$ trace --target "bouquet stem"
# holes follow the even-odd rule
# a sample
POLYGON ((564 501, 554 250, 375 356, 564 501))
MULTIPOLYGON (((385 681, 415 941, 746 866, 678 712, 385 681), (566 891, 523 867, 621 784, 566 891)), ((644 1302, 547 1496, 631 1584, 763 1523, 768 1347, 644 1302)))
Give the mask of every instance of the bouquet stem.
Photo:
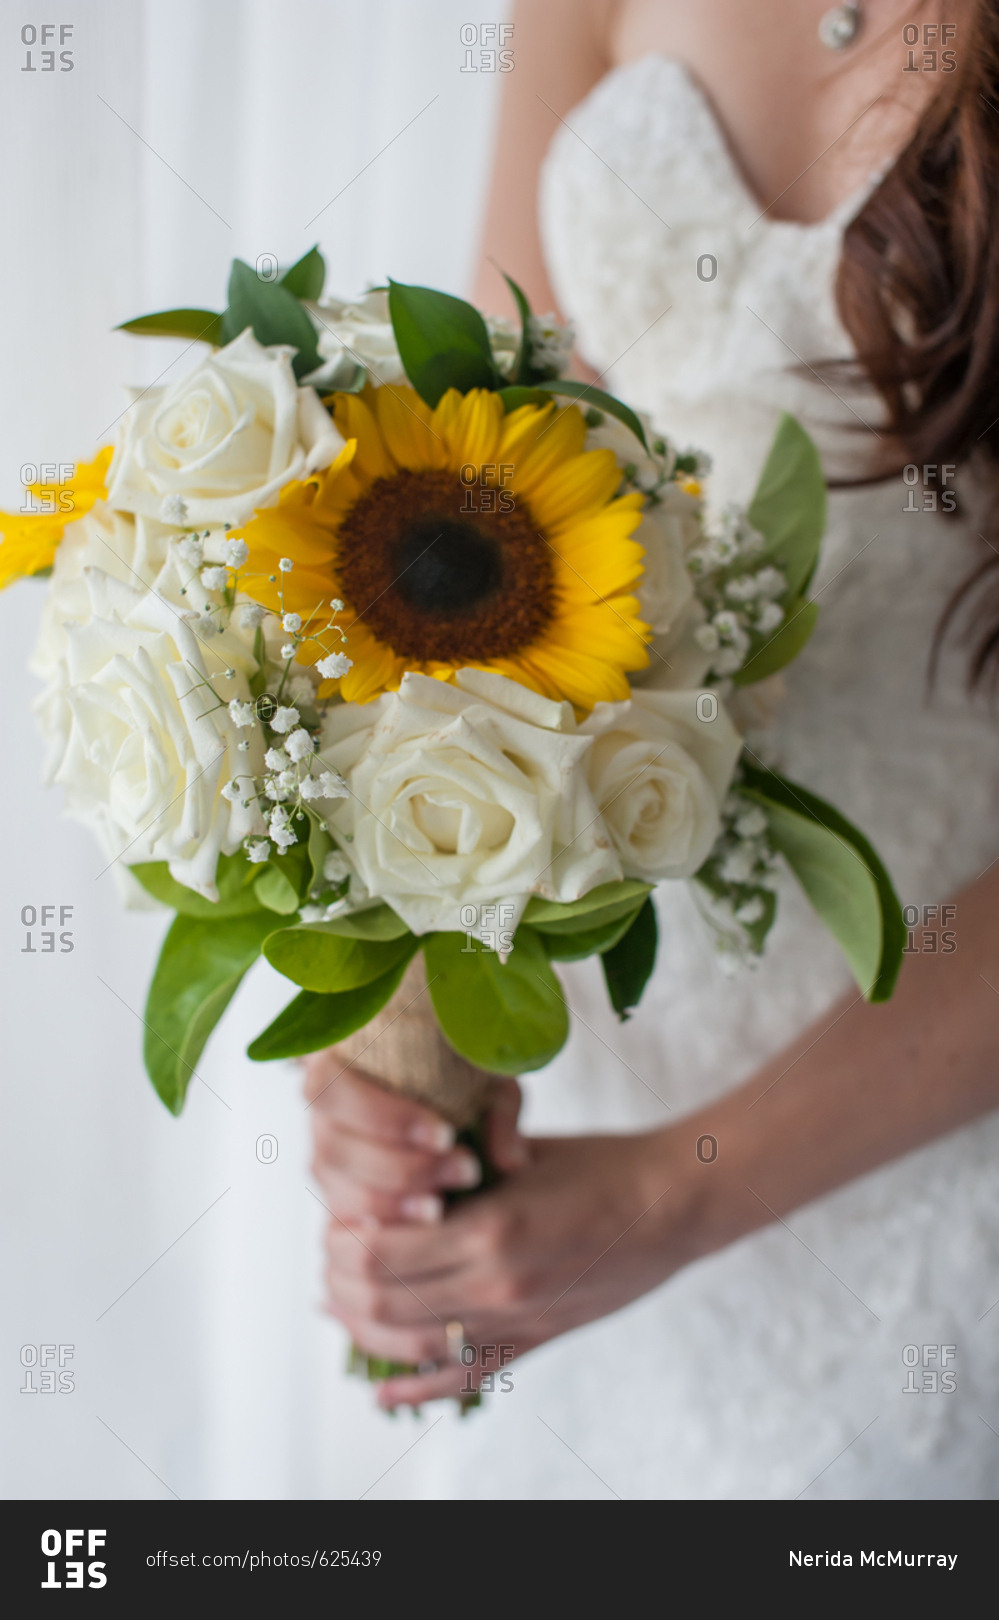
MULTIPOLYGON (((422 953, 412 961, 395 995, 368 1025, 333 1048, 341 1063, 354 1065, 386 1089, 416 1101, 437 1112, 454 1126, 459 1142, 475 1152, 482 1166, 482 1185, 486 1187, 498 1179, 484 1152, 482 1123, 493 1093, 494 1077, 468 1063, 448 1045, 441 1032, 429 998, 422 953)), ((377 1382, 393 1377, 418 1373, 418 1367, 368 1355, 356 1346, 350 1348, 347 1371, 377 1382)), ((458 1396, 461 1414, 481 1403, 478 1391, 458 1396)), ((470 1194, 460 1191, 446 1195, 449 1204, 470 1194)))

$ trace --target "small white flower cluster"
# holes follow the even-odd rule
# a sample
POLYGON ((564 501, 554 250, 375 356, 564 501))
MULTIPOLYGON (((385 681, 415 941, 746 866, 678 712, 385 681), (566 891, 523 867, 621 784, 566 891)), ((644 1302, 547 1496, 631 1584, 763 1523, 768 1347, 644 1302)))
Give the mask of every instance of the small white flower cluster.
MULTIPOLYGON (((723 831, 715 852, 720 856, 718 873, 724 882, 734 885, 768 886, 773 873, 776 857, 767 835, 767 816, 761 807, 735 790, 727 795, 721 810, 723 831)), ((754 915, 740 915, 737 920, 750 924, 758 920, 761 912, 757 909, 754 915)))
MULTIPOLYGON (((651 440, 649 457, 643 457, 642 463, 626 462, 622 469, 624 482, 644 495, 651 506, 661 503, 664 486, 678 479, 677 467, 678 457, 673 445, 663 437, 651 440)), ((594 416, 601 417, 602 413, 595 411, 594 416)))
MULTIPOLYGON (((644 495, 648 506, 654 507, 662 503, 668 485, 675 485, 696 498, 700 496, 700 483, 711 470, 712 462, 708 453, 690 448, 679 453, 672 442, 662 437, 656 437, 650 440, 648 454, 643 456, 640 462, 624 462, 622 468, 624 482, 644 495)), ((593 417, 602 417, 602 412, 594 411, 593 417)))
POLYGON ((721 967, 729 973, 742 966, 754 965, 763 950, 768 915, 773 911, 771 892, 776 882, 777 856, 768 835, 767 817, 763 809, 735 788, 728 794, 721 807, 722 830, 710 856, 697 879, 696 892, 703 913, 713 929, 721 967))
MULTIPOLYGON (((284 609, 283 579, 295 566, 290 558, 280 558, 278 566, 281 581, 279 622, 287 640, 279 650, 283 666, 270 691, 251 701, 233 699, 227 706, 230 723, 238 732, 264 726, 266 774, 236 776, 220 790, 225 800, 248 809, 255 801, 261 810, 268 836, 249 838, 244 845, 251 863, 266 863, 275 848, 280 854, 301 840, 297 825, 307 820, 305 806, 348 796, 348 786, 338 771, 327 768, 316 769, 315 739, 308 724, 302 724, 302 712, 316 707, 316 685, 306 672, 291 674, 301 644, 316 640, 325 654, 316 667, 324 678, 343 676, 353 664, 342 652, 329 653, 320 637, 334 631, 344 643, 345 633, 334 621, 345 605, 336 597, 330 602, 331 617, 320 633, 311 632, 299 613, 284 609)), ((250 555, 244 542, 231 539, 225 543, 226 566, 201 567, 200 580, 205 589, 226 589, 226 604, 220 611, 231 613, 237 582, 235 573, 250 555), (226 578, 227 568, 235 570, 231 585, 226 578)), ((190 535, 178 543, 178 553, 195 569, 203 562, 203 537, 190 535)), ((239 604, 243 627, 257 629, 267 611, 254 602, 239 604)), ((242 739, 236 746, 240 753, 250 752, 250 742, 242 739)))
POLYGON ((689 553, 688 563, 700 599, 707 612, 707 621, 696 629, 694 637, 703 650, 713 656, 709 672, 717 678, 733 675, 742 667, 751 648, 753 632, 764 637, 772 635, 784 621, 786 611, 780 599, 787 594, 787 579, 781 570, 769 563, 753 571, 752 565, 766 544, 763 536, 753 529, 741 509, 731 506, 724 512, 720 527, 689 553))
MULTIPOLYGON (((338 615, 344 611, 344 602, 338 598, 332 598, 330 604, 331 616, 320 631, 310 630, 313 614, 304 625, 300 613, 284 610, 284 576, 293 570, 293 560, 283 557, 279 561, 279 569, 282 577, 279 588, 281 628, 288 639, 280 647, 280 657, 285 666, 280 692, 302 645, 311 642, 316 642, 324 653, 315 666, 322 679, 340 679, 353 667, 353 661, 342 651, 330 652, 322 638, 335 633, 345 645, 347 638, 345 632, 335 621, 338 615)), ((304 692, 303 677, 292 679, 292 694, 304 692)), ((314 702, 314 691, 306 676, 308 691, 307 702, 314 702)), ((272 721, 274 729, 282 729, 272 721)))
POLYGON ((270 859, 272 842, 280 854, 300 840, 294 824, 305 819, 304 804, 344 797, 349 793, 341 773, 324 767, 314 774, 315 743, 311 732, 299 724, 300 714, 295 706, 275 705, 273 697, 268 704, 233 701, 228 705, 230 720, 237 729, 250 728, 260 719, 281 740, 268 746, 264 759, 266 774, 261 777, 243 776, 232 779, 222 790, 224 798, 248 806, 255 798, 260 804, 269 837, 249 840, 245 846, 250 862, 261 863, 270 859))
MULTIPOLYGON (((196 577, 203 590, 213 596, 222 596, 222 601, 211 601, 201 610, 187 615, 188 622, 201 640, 209 640, 227 627, 231 619, 238 586, 238 571, 249 558, 249 548, 243 540, 226 538, 222 547, 223 562, 205 562, 205 542, 213 538, 212 529, 188 533, 176 542, 176 556, 192 570, 181 590, 181 594, 186 596, 196 577)), ((240 607, 240 623, 243 628, 255 629, 264 616, 265 610, 256 604, 246 604, 240 607), (247 609, 255 609, 260 617, 249 614, 247 609)), ((170 508, 171 520, 181 525, 186 517, 186 504, 178 497, 169 497, 163 506, 164 518, 170 508)))
POLYGON ((565 375, 569 366, 576 336, 573 323, 561 325, 552 312, 544 315, 530 315, 527 330, 531 368, 552 379, 565 375))
POLYGON ((329 921, 353 909, 370 898, 368 891, 355 874, 340 850, 335 848, 326 856, 323 867, 323 877, 328 887, 327 891, 313 890, 309 903, 300 908, 299 915, 303 923, 313 923, 329 921))

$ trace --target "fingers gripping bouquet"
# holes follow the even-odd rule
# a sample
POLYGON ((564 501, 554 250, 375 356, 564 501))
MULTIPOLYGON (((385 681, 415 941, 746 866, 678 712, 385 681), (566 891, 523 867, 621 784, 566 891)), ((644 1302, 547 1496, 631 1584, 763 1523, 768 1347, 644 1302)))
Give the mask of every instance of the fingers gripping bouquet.
POLYGON ((175 911, 149 993, 144 1061, 161 1099, 177 1114, 206 1041, 247 970, 262 953, 298 993, 249 1049, 252 1059, 290 1057, 335 1044, 385 1083, 427 1101, 464 1131, 477 1125, 494 1076, 544 1067, 566 1042, 570 1019, 556 964, 599 955, 611 1003, 622 1019, 636 1007, 655 961, 655 884, 692 881, 727 957, 759 954, 776 912, 775 871, 789 864, 842 946, 866 996, 890 995, 905 935, 896 898, 875 852, 838 813, 748 753, 725 707, 733 691, 782 669, 807 641, 818 612, 806 596, 824 526, 824 482, 809 438, 785 416, 751 504, 709 525, 703 501, 704 457, 678 452, 617 399, 563 375, 570 335, 532 312, 512 281, 519 321, 486 320, 467 302, 396 282, 349 305, 323 298, 324 264, 315 248, 276 281, 234 263, 225 313, 180 309, 126 323, 131 332, 201 338, 211 350, 182 381, 136 394, 116 446, 62 485, 32 486, 33 513, 3 516, 0 576, 49 575, 35 667, 45 686, 37 705, 50 771, 132 890, 175 911))

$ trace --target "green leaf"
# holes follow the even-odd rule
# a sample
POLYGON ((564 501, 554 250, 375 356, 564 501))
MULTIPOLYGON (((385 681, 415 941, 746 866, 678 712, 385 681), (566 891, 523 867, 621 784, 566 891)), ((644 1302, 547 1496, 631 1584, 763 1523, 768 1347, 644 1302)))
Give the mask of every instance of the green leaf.
POLYGON ((563 904, 532 897, 524 911, 523 921, 542 932, 564 934, 594 928, 634 913, 652 889, 649 884, 636 880, 624 880, 599 885, 578 901, 563 904))
POLYGON ((309 865, 309 892, 320 890, 327 885, 323 870, 325 859, 333 848, 333 841, 325 826, 314 812, 307 811, 310 824, 309 835, 306 847, 309 865))
POLYGON ((263 281, 249 265, 236 258, 233 262, 228 289, 229 304, 223 318, 227 341, 234 340, 248 325, 261 345, 288 344, 298 349, 292 366, 297 377, 307 374, 320 364, 315 328, 298 299, 282 283, 263 281))
POLYGON ((577 961, 611 950, 631 927, 641 907, 640 905, 615 920, 592 927, 569 932, 563 931, 539 932, 549 959, 557 961, 577 961))
POLYGON ((498 390, 498 394, 503 403, 506 414, 510 414, 515 410, 526 404, 545 405, 551 403, 551 396, 543 391, 539 387, 515 385, 509 385, 498 390))
POLYGON ((299 299, 314 302, 320 297, 324 287, 326 270, 325 263, 316 244, 293 265, 281 275, 279 283, 299 299))
POLYGON ((253 886, 259 904, 278 914, 289 915, 297 912, 300 902, 297 888, 285 871, 278 865, 269 864, 263 867, 253 886))
POLYGON ((175 1115, 181 1112, 190 1079, 208 1038, 246 972, 259 955, 261 944, 273 927, 272 914, 258 910, 243 916, 232 916, 209 922, 193 916, 177 916, 169 929, 157 963, 146 1004, 144 1054, 146 1070, 161 1099, 175 1115))
POLYGON ((463 933, 439 932, 424 937, 423 944, 429 990, 438 1020, 449 1044, 470 1062, 489 1071, 513 1075, 545 1066, 563 1046, 568 1034, 568 1014, 559 983, 549 963, 540 938, 530 927, 517 929, 513 948, 504 964, 498 955, 463 933))
POLYGON ((116 329, 140 335, 179 338, 197 339, 218 346, 223 345, 227 340, 223 323, 223 315, 205 309, 177 309, 142 316, 121 324, 116 329))
POLYGON ((906 942, 906 930, 899 902, 885 867, 863 834, 834 808, 805 789, 769 771, 746 764, 740 791, 761 804, 767 812, 771 840, 786 858, 811 903, 842 948, 864 996, 873 1003, 888 1000, 893 992, 906 942))
POLYGON ((381 905, 361 911, 344 914, 326 923, 324 927, 330 931, 349 938, 376 941, 390 941, 401 938, 409 932, 408 927, 388 905, 381 905))
POLYGON ((303 988, 316 992, 329 993, 354 989, 381 976, 402 960, 408 960, 415 952, 418 943, 410 932, 390 940, 368 939, 347 936, 335 930, 335 924, 322 923, 305 925, 277 931, 268 939, 264 953, 271 965, 303 988))
POLYGON ((390 999, 400 984, 409 960, 404 958, 382 976, 356 989, 323 995, 303 990, 248 1047, 248 1056, 255 1061, 301 1056, 334 1044, 366 1025, 390 999))
POLYGON ((531 315, 530 305, 525 294, 518 284, 505 272, 501 272, 516 303, 521 323, 521 338, 513 374, 514 384, 529 384, 531 380, 529 323, 531 315))
POLYGON ((129 869, 145 890, 160 902, 183 915, 211 919, 244 914, 260 909, 251 884, 258 869, 248 862, 242 850, 232 855, 219 857, 216 880, 220 898, 215 903, 172 879, 166 862, 151 862, 135 864, 129 869))
POLYGON ((267 865, 256 867, 257 876, 254 886, 260 904, 281 915, 291 915, 303 903, 311 880, 311 865, 308 843, 300 838, 298 842, 281 853, 272 855, 267 865))
POLYGON ((539 382, 535 386, 537 391, 543 394, 560 395, 586 404, 613 416, 629 428, 648 453, 648 446, 641 421, 631 408, 613 396, 594 386, 574 379, 561 378, 539 382))
POLYGON ((611 1004, 622 1022, 627 1020, 632 1010, 638 1005, 654 966, 657 952, 658 934, 656 912, 651 898, 647 897, 630 927, 618 943, 600 957, 611 1004))
POLYGON ((779 567, 788 579, 788 600, 798 599, 804 591, 813 573, 826 523, 826 486, 818 453, 810 437, 794 418, 783 412, 762 474, 747 513, 750 524, 767 538, 766 550, 753 559, 753 570, 765 562, 779 567))
POLYGON ((389 281, 389 309, 402 365, 413 387, 433 409, 450 386, 464 393, 476 387, 495 389, 500 380, 493 358, 486 325, 480 313, 469 303, 436 290, 389 281))
POLYGON ((799 599, 788 606, 784 623, 770 636, 754 633, 750 653, 742 667, 733 677, 735 686, 745 686, 766 678, 783 668, 797 656, 811 637, 819 616, 818 604, 812 601, 799 599))

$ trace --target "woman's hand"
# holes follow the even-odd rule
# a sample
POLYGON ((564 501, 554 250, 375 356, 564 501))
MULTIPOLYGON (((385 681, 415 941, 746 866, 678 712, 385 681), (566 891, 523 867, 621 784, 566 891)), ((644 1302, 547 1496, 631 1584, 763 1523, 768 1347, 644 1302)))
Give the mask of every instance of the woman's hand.
POLYGON ((387 1380, 378 1398, 385 1407, 459 1393, 546 1340, 621 1307, 660 1283, 690 1256, 682 1192, 672 1183, 666 1133, 524 1140, 515 1132, 520 1088, 503 1081, 486 1126, 489 1157, 505 1176, 500 1185, 444 1211, 442 1192, 474 1185, 479 1173, 472 1154, 453 1146, 454 1133, 432 1112, 389 1093, 353 1070, 337 1074, 328 1057, 318 1054, 307 1067, 315 1120, 315 1172, 332 1215, 327 1241, 329 1310, 345 1324, 358 1346, 372 1355, 405 1362, 439 1364, 417 1376, 387 1380), (454 1323, 477 1355, 455 1360, 454 1323))

